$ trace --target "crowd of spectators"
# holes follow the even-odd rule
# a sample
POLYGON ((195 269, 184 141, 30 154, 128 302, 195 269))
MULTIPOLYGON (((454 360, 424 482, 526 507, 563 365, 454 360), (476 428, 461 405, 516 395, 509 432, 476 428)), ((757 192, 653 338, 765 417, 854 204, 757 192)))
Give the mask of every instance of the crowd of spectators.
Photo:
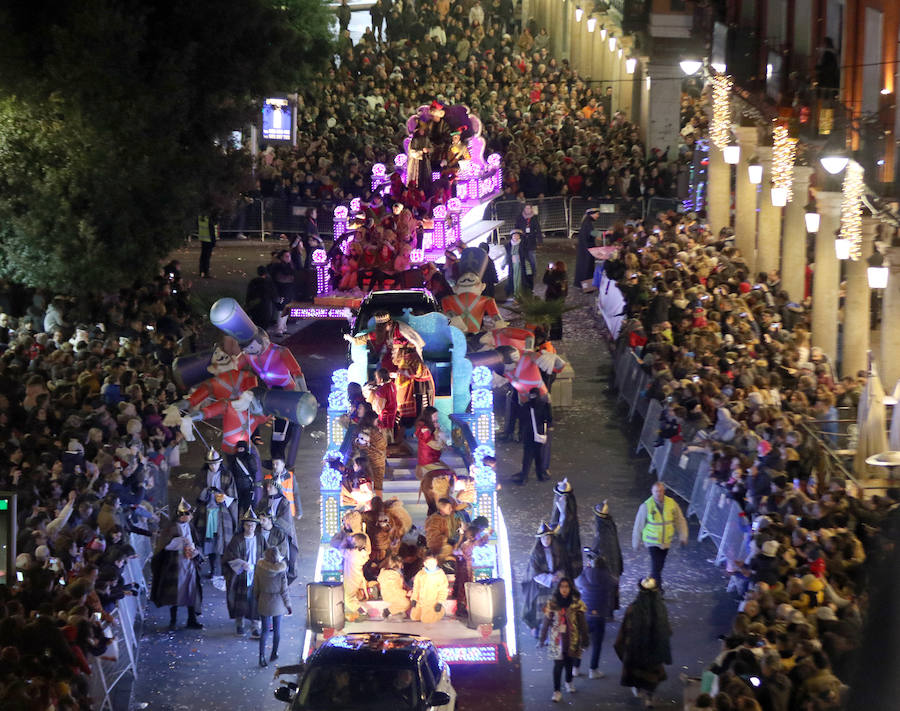
POLYGON ((148 537, 157 529, 161 509, 165 506, 166 479, 170 465, 179 463, 181 433, 163 426, 162 411, 178 397, 169 369, 181 343, 193 337, 188 302, 177 262, 171 262, 151 284, 124 290, 88 303, 22 290, 3 283, 0 321, 0 490, 17 493, 18 511, 15 567, 0 582, 0 707, 10 709, 88 709, 93 705, 88 697, 92 656, 115 656, 117 601, 137 590, 122 574, 129 559, 136 555, 131 534, 148 537))
POLYGON ((742 596, 738 613, 711 670, 715 676, 712 694, 702 694, 695 708, 789 710, 839 708, 853 674, 854 653, 860 647, 868 597, 867 582, 884 561, 889 533, 896 528, 898 491, 864 500, 848 493, 847 481, 827 479, 817 457, 821 438, 832 438, 837 405, 852 407, 858 402, 866 373, 837 378, 828 357, 809 343, 810 301, 784 292, 777 272, 752 274, 727 231, 712 235, 694 215, 659 215, 658 226, 647 230, 642 223, 620 226, 615 236, 620 252, 603 266, 608 277, 617 281, 628 305, 621 338, 627 339, 650 377, 645 394, 662 402, 657 447, 669 440, 707 449, 711 457, 710 475, 740 506, 745 535, 741 556, 727 563, 733 586, 742 596))
POLYGON ((282 198, 293 204, 333 204, 354 197, 369 199, 369 170, 377 162, 391 166, 406 136, 405 121, 422 105, 438 100, 445 104, 464 103, 481 118, 488 153, 499 152, 504 162, 505 197, 525 199, 561 195, 624 199, 636 203, 654 196, 686 199, 693 144, 705 121, 686 96, 681 117, 685 128, 678 145, 645 147, 638 130, 613 103, 614 85, 580 75, 567 61, 551 56, 548 32, 530 20, 517 32, 511 0, 498 0, 486 5, 469 0, 429 3, 393 3, 387 0, 374 6, 374 22, 386 17, 384 34, 368 29, 355 45, 342 25, 335 58, 327 71, 317 74, 299 90, 297 148, 271 146, 259 154, 256 187, 249 197, 282 198))

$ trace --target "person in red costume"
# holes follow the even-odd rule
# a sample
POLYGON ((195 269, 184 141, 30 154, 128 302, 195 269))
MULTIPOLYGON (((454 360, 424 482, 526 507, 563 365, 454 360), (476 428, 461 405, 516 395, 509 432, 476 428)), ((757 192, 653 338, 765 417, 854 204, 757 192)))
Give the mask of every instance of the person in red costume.
POLYGON ((368 345, 369 349, 373 351, 381 367, 392 373, 398 370, 393 357, 394 349, 406 346, 414 348, 421 358, 421 353, 424 346, 424 339, 409 325, 400 321, 395 321, 387 311, 378 311, 375 315, 375 329, 355 335, 345 335, 345 339, 352 344, 359 345, 368 345))
POLYGON ((366 398, 378 415, 378 427, 383 430, 389 441, 393 440, 394 433, 398 415, 397 390, 395 385, 392 381, 389 372, 383 368, 378 368, 375 373, 375 380, 373 384, 366 384, 363 389, 366 398))
POLYGON ((440 460, 442 451, 449 441, 449 437, 441 430, 438 420, 439 413, 437 409, 431 406, 426 406, 415 423, 415 433, 418 444, 416 475, 420 481, 428 471, 439 469, 453 469, 440 460))

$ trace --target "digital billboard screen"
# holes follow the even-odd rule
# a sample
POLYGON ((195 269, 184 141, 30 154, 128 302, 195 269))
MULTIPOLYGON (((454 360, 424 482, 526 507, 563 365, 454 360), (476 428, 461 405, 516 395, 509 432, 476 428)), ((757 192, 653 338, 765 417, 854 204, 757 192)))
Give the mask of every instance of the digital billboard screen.
POLYGON ((263 116, 262 127, 262 139, 267 140, 292 141, 292 109, 289 102, 286 98, 275 97, 265 99, 262 112, 263 116))

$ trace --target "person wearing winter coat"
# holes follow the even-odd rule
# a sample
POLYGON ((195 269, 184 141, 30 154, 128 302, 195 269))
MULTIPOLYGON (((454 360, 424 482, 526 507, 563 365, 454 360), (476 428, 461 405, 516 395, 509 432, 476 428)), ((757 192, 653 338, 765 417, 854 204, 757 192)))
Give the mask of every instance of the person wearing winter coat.
POLYGON ((384 618, 390 615, 404 616, 410 607, 409 595, 404 586, 404 580, 401 572, 402 562, 398 556, 391 556, 386 566, 379 573, 377 580, 380 590, 382 600, 388 604, 383 613, 384 618))
MULTIPOLYGON (((606 501, 594 506, 594 539, 591 547, 597 557, 603 557, 610 572, 616 580, 621 578, 624 568, 620 544, 616 524, 606 501)), ((617 590, 614 610, 619 608, 619 599, 617 590)))
POLYGON ((432 624, 442 619, 445 614, 445 605, 449 592, 449 582, 445 573, 438 565, 437 558, 430 556, 425 559, 424 567, 415 575, 411 597, 412 610, 410 612, 410 618, 415 621, 420 621, 426 624, 432 624))
POLYGON ((259 522, 252 510, 248 510, 242 519, 242 528, 228 543, 223 556, 222 567, 226 583, 226 599, 229 617, 235 620, 237 634, 242 635, 244 631, 244 618, 250 619, 252 627, 251 636, 256 637, 260 634, 256 601, 252 590, 257 562, 263 555, 263 549, 256 531, 259 522))
POLYGON ((202 602, 202 590, 199 567, 202 557, 198 549, 200 539, 191 521, 193 508, 182 498, 176 512, 176 519, 158 535, 159 547, 151 561, 152 582, 149 599, 158 607, 170 606, 170 620, 169 631, 175 631, 178 605, 188 607, 188 629, 203 629, 203 625, 197 620, 202 602))
POLYGON ((582 573, 582 550, 576 501, 573 488, 566 477, 554 487, 554 503, 550 518, 550 525, 556 529, 556 537, 563 545, 571 564, 570 569, 571 575, 576 578, 582 573))
MULTIPOLYGON (((586 606, 587 623, 591 646, 591 656, 589 670, 589 679, 598 679, 604 676, 598 669, 600 655, 605 633, 605 625, 607 620, 611 619, 618 602, 618 589, 619 579, 612 574, 605 559, 590 548, 584 548, 585 565, 575 584, 586 606)), ((580 658, 575 663, 574 673, 577 677, 580 667, 580 658)))
POLYGON ((652 695, 658 685, 667 678, 664 665, 672 663, 670 641, 672 632, 660 590, 654 578, 644 578, 639 584, 638 596, 627 609, 614 646, 617 655, 622 662, 621 686, 631 686, 649 709, 652 705, 652 695))
POLYGON ((269 624, 271 620, 272 628, 272 650, 269 660, 274 661, 278 659, 278 650, 280 639, 281 618, 285 613, 292 614, 291 602, 288 594, 287 567, 283 556, 277 547, 270 547, 256 564, 254 578, 253 592, 260 618, 261 632, 259 643, 259 666, 267 667, 265 652, 269 624))
POLYGON ((521 582, 524 596, 523 609, 523 620, 531 629, 534 636, 538 637, 541 620, 541 612, 556 583, 563 577, 570 577, 570 562, 563 545, 556 537, 554 528, 543 521, 535 535, 537 539, 531 553, 525 580, 521 582))
POLYGON ((216 573, 216 561, 221 558, 224 553, 226 545, 234 536, 238 521, 237 502, 223 492, 213 488, 209 490, 209 501, 205 502, 205 508, 200 510, 204 513, 200 525, 200 531, 203 542, 202 551, 209 561, 209 569, 208 578, 212 578, 216 573))
POLYGON ((566 691, 574 694, 573 668, 580 659, 582 650, 590 644, 585 604, 570 578, 562 577, 559 582, 552 596, 545 607, 539 640, 539 646, 548 646, 548 658, 553 660, 553 678, 554 690, 551 700, 558 703, 562 697, 560 688, 562 671, 565 670, 566 691))

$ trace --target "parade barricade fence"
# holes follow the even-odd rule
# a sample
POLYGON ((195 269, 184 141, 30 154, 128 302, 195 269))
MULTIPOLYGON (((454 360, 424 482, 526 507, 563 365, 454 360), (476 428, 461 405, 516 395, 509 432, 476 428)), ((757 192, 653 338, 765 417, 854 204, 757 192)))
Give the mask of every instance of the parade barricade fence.
POLYGON ((138 676, 140 631, 143 624, 149 591, 144 571, 153 552, 153 540, 148 536, 131 533, 129 541, 137 554, 128 560, 122 571, 124 583, 136 585, 136 594, 122 597, 111 614, 113 621, 109 628, 114 640, 102 656, 90 658, 92 673, 89 679, 90 696, 96 709, 114 711, 124 711, 130 707, 130 686, 138 676))
POLYGON ((502 225, 498 228, 501 236, 506 237, 513 228, 517 218, 521 215, 525 205, 530 205, 536 209, 536 214, 543 234, 549 234, 558 233, 566 237, 570 236, 571 225, 569 207, 569 199, 564 196, 554 196, 522 200, 511 200, 499 199, 492 202, 489 209, 490 219, 503 221, 502 225))
POLYGON ((238 205, 219 221, 219 234, 221 238, 232 239, 242 235, 256 239, 276 238, 281 234, 293 234, 305 230, 305 216, 309 210, 315 208, 317 212, 316 222, 319 236, 323 238, 331 238, 333 230, 333 212, 335 205, 334 201, 295 202, 287 198, 266 197, 249 199, 238 205))
POLYGON ((659 400, 648 398, 645 392, 649 379, 634 351, 619 339, 614 352, 612 381, 617 392, 617 403, 622 400, 628 408, 630 418, 635 412, 644 418, 634 453, 646 452, 650 459, 649 470, 656 473, 657 479, 665 484, 670 492, 687 502, 687 517, 695 517, 699 522, 698 541, 711 540, 716 548, 714 562, 718 565, 731 560, 745 558, 747 550, 746 520, 739 505, 730 495, 727 490, 710 477, 711 454, 707 449, 668 439, 658 443, 659 419, 663 405, 659 400))

